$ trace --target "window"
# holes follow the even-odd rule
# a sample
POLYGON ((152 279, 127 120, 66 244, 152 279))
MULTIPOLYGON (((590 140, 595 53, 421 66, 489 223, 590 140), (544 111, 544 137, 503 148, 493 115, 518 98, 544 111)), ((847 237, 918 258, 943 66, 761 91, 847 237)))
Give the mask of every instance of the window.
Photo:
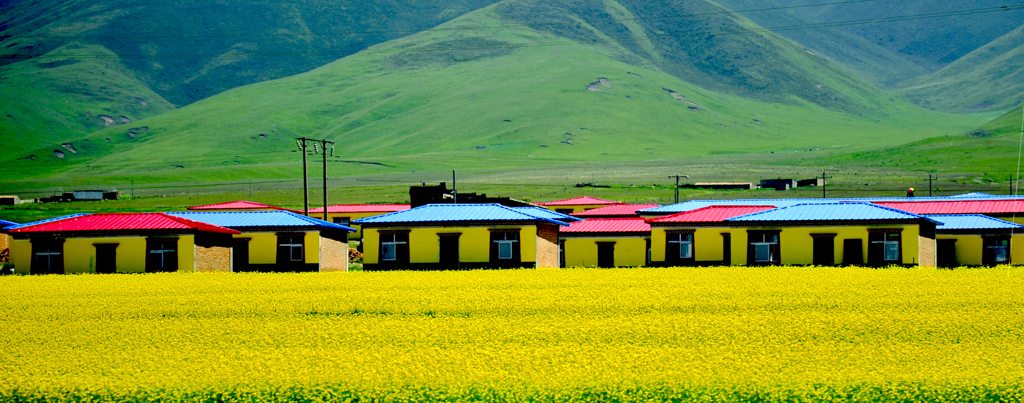
POLYGON ((902 238, 900 230, 880 230, 869 233, 870 240, 869 249, 869 261, 874 265, 885 265, 900 264, 902 260, 901 240, 902 238))
POLYGON ((500 232, 494 241, 498 247, 498 259, 505 260, 513 259, 514 255, 513 251, 518 242, 518 233, 500 232))
POLYGON ((32 253, 31 274, 60 274, 64 273, 63 244, 63 240, 57 240, 50 239, 46 240, 32 240, 32 253))
POLYGON ((337 217, 333 218, 333 223, 342 225, 346 226, 350 226, 351 218, 349 217, 337 217))
POLYGON ((757 265, 776 265, 781 263, 780 252, 779 231, 748 231, 748 264, 757 265))
POLYGON ((671 232, 667 234, 667 257, 671 256, 670 260, 688 260, 693 259, 693 232, 671 232))
POLYGON ((407 262, 408 258, 408 232, 382 232, 380 236, 380 258, 382 263, 400 263, 407 262))
POLYGON ((1010 263, 1010 257, 1009 253, 1010 247, 1010 237, 985 237, 983 240, 983 264, 988 265, 994 265, 1010 263))
POLYGON ((178 271, 178 238, 151 238, 147 240, 146 272, 155 272, 178 271))
POLYGON ((521 259, 520 254, 520 239, 518 231, 500 230, 491 232, 491 250, 490 259, 492 263, 509 264, 519 264, 521 259))
POLYGON ((278 250, 281 255, 278 259, 290 262, 304 262, 304 234, 280 234, 278 237, 278 250))

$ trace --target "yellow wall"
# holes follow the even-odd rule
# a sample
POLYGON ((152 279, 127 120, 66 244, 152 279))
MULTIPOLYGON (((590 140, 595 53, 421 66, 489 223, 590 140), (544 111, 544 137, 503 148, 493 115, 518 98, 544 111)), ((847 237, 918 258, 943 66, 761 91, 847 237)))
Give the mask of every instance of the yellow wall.
POLYGON ((646 265, 646 239, 638 237, 602 238, 585 238, 573 237, 569 238, 563 238, 565 251, 565 267, 598 267, 598 242, 615 242, 615 265, 621 267, 640 267, 646 265))
MULTIPOLYGON (((234 235, 235 238, 249 238, 249 263, 256 265, 272 265, 277 263, 277 253, 278 243, 277 232, 245 232, 241 234, 234 235)), ((310 264, 318 264, 320 260, 319 258, 320 244, 320 236, 319 232, 304 232, 304 245, 305 263, 310 264)))
MULTIPOLYGON (((983 238, 981 235, 967 234, 940 234, 936 238, 940 240, 951 239, 955 239, 956 243, 955 247, 958 264, 968 266, 982 265, 983 261, 983 238)), ((1024 264, 1024 234, 1019 234, 1011 236, 1011 264, 1024 264)))
MULTIPOLYGON (((116 264, 118 273, 144 273, 146 262, 146 237, 137 236, 133 237, 107 237, 67 238, 63 244, 64 262, 64 269, 66 274, 85 273, 95 273, 96 255, 95 244, 118 244, 116 252, 116 264)), ((27 274, 31 273, 31 261, 32 255, 31 242, 26 239, 18 239, 13 242, 12 249, 12 258, 15 263, 15 269, 17 273, 27 274)), ((195 248, 193 235, 179 235, 178 240, 178 271, 195 271, 195 248)))
MULTIPOLYGON (((349 217, 350 221, 349 226, 357 230, 356 232, 350 233, 349 238, 355 240, 361 239, 363 235, 362 226, 351 223, 353 221, 363 218, 376 216, 378 215, 387 214, 387 212, 362 212, 358 213, 328 213, 328 221, 333 223, 335 218, 344 217, 349 217)), ((324 215, 315 213, 310 213, 310 217, 321 219, 324 215)))
POLYGON ((826 233, 835 233, 834 244, 835 264, 841 264, 843 259, 843 244, 845 239, 862 239, 862 260, 867 263, 868 239, 869 229, 902 229, 902 256, 904 264, 912 265, 919 263, 918 251, 919 245, 919 225, 826 226, 743 228, 686 228, 656 227, 652 228, 652 262, 665 262, 666 230, 694 230, 694 254, 697 261, 719 261, 723 259, 722 240, 722 232, 731 233, 731 247, 732 265, 745 265, 747 261, 747 230, 781 230, 780 235, 781 265, 809 265, 813 263, 813 239, 811 234, 826 233))
MULTIPOLYGON (((388 228, 384 231, 409 230, 409 251, 410 263, 414 264, 429 263, 438 263, 440 259, 439 234, 448 233, 461 233, 459 240, 459 252, 460 262, 467 263, 486 263, 490 261, 490 236, 491 230, 508 229, 519 229, 521 261, 525 264, 533 264, 536 260, 536 244, 537 232, 535 226, 489 226, 487 227, 434 227, 388 228)), ((368 228, 364 231, 363 240, 364 244, 363 251, 364 264, 379 264, 379 234, 380 228, 368 228)))

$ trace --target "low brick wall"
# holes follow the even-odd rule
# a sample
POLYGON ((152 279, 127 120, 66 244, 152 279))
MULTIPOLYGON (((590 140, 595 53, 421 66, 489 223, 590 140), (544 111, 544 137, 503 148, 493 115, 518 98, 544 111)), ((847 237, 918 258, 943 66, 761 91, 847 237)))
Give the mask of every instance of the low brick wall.
POLYGON ((348 266, 349 262, 348 255, 348 246, 347 242, 343 242, 323 237, 320 237, 320 272, 341 272, 348 271, 348 266))
POLYGON ((215 246, 210 247, 196 246, 195 263, 197 272, 230 272, 232 265, 232 248, 229 247, 215 246))

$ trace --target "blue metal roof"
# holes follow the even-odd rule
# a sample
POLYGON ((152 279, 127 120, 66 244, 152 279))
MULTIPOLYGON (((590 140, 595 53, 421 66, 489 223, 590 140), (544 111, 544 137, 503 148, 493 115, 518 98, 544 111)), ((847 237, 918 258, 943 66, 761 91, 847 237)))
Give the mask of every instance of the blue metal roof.
POLYGON ((566 220, 552 218, 551 211, 539 211, 545 209, 521 208, 508 207, 498 204, 430 204, 411 209, 355 220, 354 224, 388 224, 421 223, 470 222, 544 222, 565 226, 569 225, 566 220))
POLYGON ((0 219, 0 229, 5 229, 5 228, 17 225, 19 224, 13 222, 0 219))
POLYGON ((755 222, 789 222, 812 221, 861 221, 884 220, 916 220, 927 219, 921 216, 886 207, 879 206, 868 203, 810 203, 808 204, 799 204, 732 218, 726 221, 755 222))
POLYGON ((289 211, 282 211, 252 211, 230 212, 172 212, 168 214, 208 224, 235 229, 272 228, 280 228, 284 227, 326 229, 353 232, 354 228, 317 219, 289 211))
POLYGON ((936 230, 963 230, 1020 229, 1024 229, 1024 225, 1022 225, 979 214, 955 214, 953 215, 925 215, 930 219, 939 223, 936 230))
POLYGON ((21 224, 13 223, 14 225, 7 226, 5 227, 1 225, 0 226, 3 230, 10 230, 52 222, 57 221, 78 217, 89 215, 91 213, 77 213, 73 214, 67 215, 51 218, 21 224))
POLYGON ((978 193, 956 196, 916 197, 885 197, 863 198, 803 198, 753 199, 707 200, 692 200, 638 211, 639 214, 647 214, 651 215, 668 214, 690 211, 709 206, 722 205, 771 205, 780 208, 801 204, 812 204, 854 202, 862 203, 899 201, 914 202, 942 201, 947 200, 962 200, 966 198, 981 200, 1017 200, 1024 199, 1024 196, 990 195, 978 193))
POLYGON ((997 197, 991 194, 982 192, 973 192, 969 193, 962 194, 950 196, 948 197, 952 198, 982 198, 984 199, 997 197))
POLYGON ((522 213, 530 215, 538 216, 562 222, 575 222, 583 219, 569 215, 560 213, 541 207, 510 207, 513 209, 522 213))

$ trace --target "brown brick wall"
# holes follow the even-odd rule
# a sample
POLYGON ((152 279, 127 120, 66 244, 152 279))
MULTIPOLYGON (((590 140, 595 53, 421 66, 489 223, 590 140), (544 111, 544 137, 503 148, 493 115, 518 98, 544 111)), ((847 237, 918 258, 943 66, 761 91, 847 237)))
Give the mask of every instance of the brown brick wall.
POLYGON ((230 272, 232 263, 232 249, 229 247, 216 246, 210 247, 196 246, 196 256, 195 263, 197 272, 230 272))
POLYGON ((320 237, 320 272, 331 272, 348 271, 348 243, 322 237, 320 237))
POLYGON ((537 268, 559 268, 558 227, 552 224, 540 224, 537 230, 537 239, 536 252, 537 250, 536 265, 537 268))
POLYGON ((937 266, 937 244, 936 239, 923 236, 919 236, 919 256, 918 260, 920 266, 934 267, 937 266))

